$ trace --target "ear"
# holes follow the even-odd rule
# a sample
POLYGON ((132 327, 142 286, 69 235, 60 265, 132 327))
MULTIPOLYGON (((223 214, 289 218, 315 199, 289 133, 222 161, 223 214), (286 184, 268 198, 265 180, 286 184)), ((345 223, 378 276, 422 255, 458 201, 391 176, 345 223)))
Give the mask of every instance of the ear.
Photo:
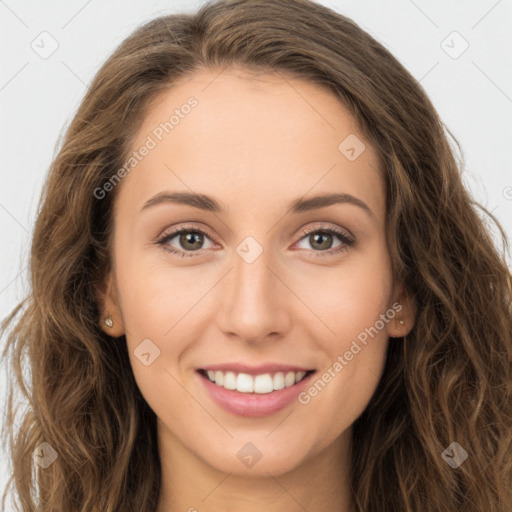
POLYGON ((391 311, 395 311, 395 316, 391 319, 387 325, 388 336, 397 338, 402 337, 410 333, 415 323, 417 308, 414 298, 409 296, 403 284, 398 284, 395 289, 390 309, 391 311))
POLYGON ((114 278, 111 272, 109 272, 101 288, 97 290, 97 297, 100 314, 100 327, 107 335, 114 337, 118 337, 125 334, 125 330, 118 298, 117 289, 114 278), (113 323, 111 328, 104 322, 108 317, 111 317, 113 323))

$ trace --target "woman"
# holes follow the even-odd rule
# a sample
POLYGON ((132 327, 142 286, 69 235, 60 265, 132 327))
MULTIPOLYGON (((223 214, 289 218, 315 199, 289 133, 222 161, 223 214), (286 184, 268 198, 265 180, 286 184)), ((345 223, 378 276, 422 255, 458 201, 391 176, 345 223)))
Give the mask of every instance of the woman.
POLYGON ((16 421, 13 401, 4 433, 13 461, 12 481, 21 510, 102 511, 257 511, 416 512, 505 512, 512 508, 512 442, 510 272, 461 182, 460 171, 438 115, 419 84, 387 50, 353 22, 323 6, 304 0, 238 0, 207 3, 195 15, 163 16, 144 25, 124 41, 98 72, 69 128, 44 188, 31 251, 31 293, 3 323, 11 327, 5 352, 17 377, 10 395, 21 389, 30 405, 23 418, 16 421), (31 380, 22 374, 22 366, 31 370, 31 380))

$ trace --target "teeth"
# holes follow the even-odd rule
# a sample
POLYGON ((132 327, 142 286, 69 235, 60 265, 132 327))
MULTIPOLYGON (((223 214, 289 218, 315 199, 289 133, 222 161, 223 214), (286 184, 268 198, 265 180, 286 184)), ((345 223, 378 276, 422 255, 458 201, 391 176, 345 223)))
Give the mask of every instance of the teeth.
POLYGON ((269 373, 254 376, 243 373, 236 374, 230 371, 226 372, 218 371, 207 371, 208 378, 217 385, 229 390, 235 390, 242 393, 252 393, 267 394, 293 385, 301 381, 306 376, 306 371, 294 372, 290 371, 285 374, 282 372, 278 372, 273 375, 269 373))
POLYGON ((254 392, 254 388, 255 380, 251 375, 240 373, 236 380, 236 387, 237 391, 245 393, 250 393, 254 392))
POLYGON ((295 376, 294 372, 288 372, 285 377, 285 387, 289 387, 294 384, 295 384, 295 376))
POLYGON ((255 392, 263 394, 272 392, 274 389, 272 376, 269 374, 257 375, 253 380, 254 382, 254 390, 255 392))
POLYGON ((284 388, 285 386, 285 378, 283 372, 279 372, 274 375, 273 382, 273 389, 275 390, 279 390, 284 388))
POLYGON ((297 372, 295 375, 295 383, 301 382, 299 381, 302 380, 306 374, 306 372, 297 372))

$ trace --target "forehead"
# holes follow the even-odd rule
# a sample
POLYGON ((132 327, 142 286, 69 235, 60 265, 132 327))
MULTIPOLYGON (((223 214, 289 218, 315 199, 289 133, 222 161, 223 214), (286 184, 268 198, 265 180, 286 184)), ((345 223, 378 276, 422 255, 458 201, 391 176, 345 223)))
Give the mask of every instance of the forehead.
POLYGON ((327 191, 349 193, 361 197, 378 211, 384 207, 384 193, 378 154, 357 127, 354 119, 338 98, 330 91, 315 84, 279 73, 259 73, 234 67, 222 70, 199 70, 181 79, 156 98, 147 112, 142 125, 132 144, 131 151, 137 151, 151 140, 151 148, 122 182, 123 194, 131 204, 139 204, 151 195, 166 190, 192 190, 225 199, 232 205, 238 202, 247 207, 260 208, 265 201, 274 202, 327 191))

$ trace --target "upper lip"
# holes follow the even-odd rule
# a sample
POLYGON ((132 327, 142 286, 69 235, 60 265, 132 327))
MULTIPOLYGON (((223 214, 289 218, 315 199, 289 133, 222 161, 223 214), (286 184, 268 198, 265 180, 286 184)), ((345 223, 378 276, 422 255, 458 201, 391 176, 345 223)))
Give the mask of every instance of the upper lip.
POLYGON ((291 365, 287 365, 276 363, 271 363, 254 366, 241 363, 223 363, 221 364, 211 365, 199 368, 206 371, 219 371, 226 372, 230 371, 236 373, 243 373, 251 375, 256 375, 279 372, 303 372, 312 371, 315 369, 291 365))

